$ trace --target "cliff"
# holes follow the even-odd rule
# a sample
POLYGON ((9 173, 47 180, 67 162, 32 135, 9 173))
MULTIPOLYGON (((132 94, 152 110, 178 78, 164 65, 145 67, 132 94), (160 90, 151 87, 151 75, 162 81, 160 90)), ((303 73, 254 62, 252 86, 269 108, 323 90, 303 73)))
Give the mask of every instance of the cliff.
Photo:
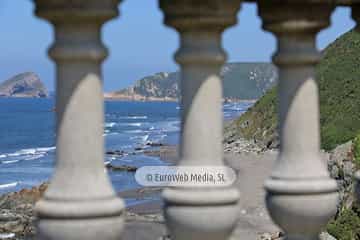
MULTIPOLYGON (((265 93, 267 89, 274 85, 277 78, 276 68, 272 64, 266 63, 227 63, 222 69, 220 75, 224 82, 224 98, 231 99, 237 99, 241 100, 246 99, 257 99, 265 93)), ((162 72, 149 76, 145 77, 135 82, 133 86, 114 92, 105 94, 106 98, 130 100, 143 100, 176 101, 180 95, 180 89, 179 85, 180 77, 180 72, 174 72, 170 73, 162 72)))
POLYGON ((0 84, 0 97, 40 97, 40 98, 44 97, 48 97, 48 92, 38 76, 34 73, 30 72, 26 72, 17 75, 7 80, 0 84))

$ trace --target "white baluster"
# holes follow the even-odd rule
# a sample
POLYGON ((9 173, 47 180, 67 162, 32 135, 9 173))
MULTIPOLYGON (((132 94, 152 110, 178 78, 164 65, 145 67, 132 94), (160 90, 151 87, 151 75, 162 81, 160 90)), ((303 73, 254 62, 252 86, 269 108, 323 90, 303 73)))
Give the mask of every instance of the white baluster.
MULTIPOLYGON (((180 33, 180 48, 175 57, 181 68, 181 132, 180 159, 178 166, 223 166, 223 158, 222 135, 223 130, 222 99, 222 82, 219 76, 219 72, 226 59, 226 55, 221 45, 221 37, 224 29, 236 23, 236 15, 240 5, 240 0, 201 0, 197 1, 183 0, 160 0, 160 6, 165 14, 165 24, 175 28, 180 33)), ((167 226, 173 239, 179 240, 200 239, 214 240, 227 239, 235 224, 238 215, 237 204, 239 197, 237 190, 231 187, 215 188, 201 188, 173 187, 164 191, 163 196, 166 202, 165 213, 167 226)))
POLYGON ((108 54, 101 40, 101 28, 104 23, 118 14, 118 0, 75 0, 71 1, 63 0, 35 0, 37 15, 48 20, 55 26, 55 44, 49 49, 49 54, 56 63, 56 115, 57 119, 56 156, 56 169, 50 185, 43 199, 35 206, 39 219, 37 226, 40 239, 119 239, 123 226, 123 217, 124 205, 122 200, 118 199, 104 170, 104 151, 103 128, 104 121, 103 96, 101 74, 101 64, 108 54))
POLYGON ((315 77, 315 66, 321 57, 316 48, 315 41, 317 32, 329 25, 329 17, 334 7, 325 1, 259 1, 259 13, 263 20, 263 28, 274 33, 278 41, 278 49, 272 60, 279 67, 279 104, 280 136, 281 144, 279 158, 273 170, 271 177, 266 181, 265 186, 267 192, 266 203, 272 219, 285 231, 289 240, 308 239, 317 239, 319 233, 336 211, 337 197, 337 186, 335 181, 330 179, 325 162, 320 158, 320 138, 318 89, 315 77))

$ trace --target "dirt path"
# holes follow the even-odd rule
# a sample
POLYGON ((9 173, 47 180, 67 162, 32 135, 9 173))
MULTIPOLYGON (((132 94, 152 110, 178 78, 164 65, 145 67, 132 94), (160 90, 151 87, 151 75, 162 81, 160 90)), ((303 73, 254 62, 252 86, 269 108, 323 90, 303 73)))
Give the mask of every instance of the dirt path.
POLYGON ((263 184, 265 180, 270 174, 276 155, 274 152, 268 152, 265 154, 255 154, 251 153, 245 154, 227 154, 225 157, 227 164, 238 171, 238 178, 236 184, 240 192, 239 213, 239 217, 237 226, 233 234, 232 239, 258 239, 261 234, 277 232, 278 228, 273 224, 268 215, 265 206, 264 200, 265 192, 263 188, 263 184))

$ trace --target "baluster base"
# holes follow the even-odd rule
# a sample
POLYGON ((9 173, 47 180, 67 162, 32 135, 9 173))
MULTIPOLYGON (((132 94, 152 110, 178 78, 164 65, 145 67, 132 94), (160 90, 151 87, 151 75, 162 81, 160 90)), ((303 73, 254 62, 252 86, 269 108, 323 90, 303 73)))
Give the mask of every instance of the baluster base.
POLYGON ((44 199, 39 201, 36 206, 36 211, 40 219, 37 223, 38 238, 44 240, 66 240, 70 239, 75 240, 96 240, 100 239, 109 240, 117 240, 121 239, 121 234, 123 230, 124 222, 124 205, 123 201, 117 198, 88 201, 63 201, 48 199, 44 199))
POLYGON ((186 188, 173 189, 169 188, 164 191, 163 196, 165 200, 165 204, 164 213, 170 235, 176 240, 204 239, 211 240, 228 239, 232 232, 236 224, 239 213, 239 209, 238 205, 239 195, 237 190, 232 188, 220 189, 184 189, 186 188))
POLYGON ((321 228, 322 230, 329 220, 336 212, 336 207, 338 203, 338 199, 337 186, 335 181, 331 179, 311 179, 301 180, 275 179, 271 178, 264 184, 267 191, 266 200, 266 204, 270 215, 276 224, 278 224, 287 234, 287 240, 312 240, 318 239, 319 231, 321 228))

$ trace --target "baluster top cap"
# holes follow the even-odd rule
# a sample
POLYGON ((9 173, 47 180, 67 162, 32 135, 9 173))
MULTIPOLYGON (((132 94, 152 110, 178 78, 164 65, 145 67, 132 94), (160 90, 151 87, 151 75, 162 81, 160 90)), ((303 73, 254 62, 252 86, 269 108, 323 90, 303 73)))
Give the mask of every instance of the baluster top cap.
POLYGON ((165 24, 180 30, 205 29, 210 30, 215 29, 222 30, 229 26, 236 24, 237 20, 237 13, 240 7, 241 0, 225 0, 227 1, 219 0, 160 0, 160 8, 165 12, 165 24))
POLYGON ((118 15, 118 5, 121 0, 74 0, 70 1, 66 0, 32 0, 35 2, 36 6, 35 14, 40 17, 44 18, 51 21, 83 21, 96 20, 104 22, 118 15))

